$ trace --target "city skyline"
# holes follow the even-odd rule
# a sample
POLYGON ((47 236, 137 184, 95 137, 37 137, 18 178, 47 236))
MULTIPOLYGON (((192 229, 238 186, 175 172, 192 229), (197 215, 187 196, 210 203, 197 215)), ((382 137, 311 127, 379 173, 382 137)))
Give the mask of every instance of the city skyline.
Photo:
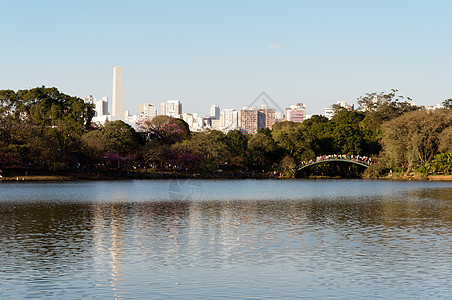
POLYGON ((423 2, 419 1, 385 1, 363 3, 359 1, 324 1, 320 3, 305 1, 259 1, 212 3, 204 1, 185 2, 179 1, 135 1, 131 3, 121 3, 80 1, 63 3, 56 1, 2 1, 3 11, 22 11, 19 18, 14 14, 6 14, 0 21, 3 36, 8 46, 1 49, 0 89, 26 89, 38 86, 56 87, 68 94, 80 97, 90 94, 98 98, 105 96, 112 100, 111 69, 119 64, 128 72, 124 82, 125 110, 137 114, 140 103, 157 103, 176 98, 184 103, 184 110, 208 114, 210 105, 214 103, 222 107, 240 107, 249 103, 264 90, 283 108, 299 102, 306 104, 308 114, 321 114, 323 108, 339 100, 355 104, 357 98, 371 92, 384 92, 395 88, 421 105, 432 105, 452 97, 450 88, 452 59, 449 53, 452 43, 447 37, 451 35, 452 25, 448 12, 452 10, 452 3, 448 1, 423 2))

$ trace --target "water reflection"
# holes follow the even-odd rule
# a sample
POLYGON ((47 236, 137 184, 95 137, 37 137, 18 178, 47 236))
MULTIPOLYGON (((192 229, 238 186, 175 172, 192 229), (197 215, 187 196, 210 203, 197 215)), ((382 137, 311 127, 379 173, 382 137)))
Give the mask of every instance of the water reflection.
POLYGON ((290 298, 301 293, 307 297, 324 298, 341 293, 346 299, 359 295, 388 297, 398 295, 426 298, 447 296, 452 292, 449 283, 452 275, 451 250, 452 232, 452 197, 450 188, 399 191, 392 195, 349 197, 311 198, 307 200, 235 200, 134 202, 130 201, 99 202, 81 201, 0 201, 0 254, 3 259, 0 268, 0 298, 30 297, 77 298, 86 296, 108 298, 176 298, 190 295, 199 297, 232 296, 240 292, 259 298, 269 297, 290 298), (363 284, 368 288, 362 292, 363 284))

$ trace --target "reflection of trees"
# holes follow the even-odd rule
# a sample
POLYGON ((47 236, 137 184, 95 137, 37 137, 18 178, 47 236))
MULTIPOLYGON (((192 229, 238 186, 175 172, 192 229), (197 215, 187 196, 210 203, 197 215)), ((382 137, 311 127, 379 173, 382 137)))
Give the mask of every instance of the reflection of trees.
POLYGON ((79 255, 84 252, 89 245, 89 239, 92 226, 90 222, 90 212, 86 210, 81 206, 76 204, 68 204, 62 205, 54 203, 0 203, 0 241, 2 249, 18 247, 21 251, 21 255, 14 257, 17 259, 21 259, 29 261, 38 260, 44 256, 49 262, 61 260, 74 255, 79 255))
POLYGON ((307 201, 231 201, 140 203, 134 207, 139 223, 140 236, 146 239, 147 248, 142 250, 144 255, 152 257, 166 266, 201 264, 205 261, 217 260, 218 264, 228 264, 236 262, 257 261, 264 258, 266 252, 271 253, 289 252, 293 255, 299 255, 301 250, 314 246, 319 247, 324 243, 332 247, 340 239, 347 239, 351 236, 362 236, 360 247, 373 246, 372 243, 383 246, 398 236, 397 227, 414 227, 421 231, 425 229, 429 231, 443 226, 444 222, 451 222, 450 207, 438 209, 447 202, 437 201, 423 201, 418 198, 422 195, 408 193, 403 195, 364 199, 318 199, 307 201), (284 245, 287 241, 291 241, 292 245, 284 245))
POLYGON ((121 284, 140 272, 148 276, 155 270, 177 276, 179 268, 201 266, 226 268, 238 264, 263 264, 276 261, 289 264, 293 261, 313 265, 319 257, 330 257, 337 260, 361 256, 369 260, 376 249, 388 255, 388 264, 392 258, 389 250, 396 249, 402 254, 410 238, 417 239, 437 234, 450 236, 452 220, 452 197, 448 188, 417 191, 403 192, 397 195, 355 199, 351 198, 267 201, 251 200, 223 201, 170 201, 166 202, 114 203, 0 203, 0 254, 6 258, 0 266, 0 271, 13 266, 18 268, 17 272, 24 272, 31 268, 48 278, 55 278, 59 275, 87 271, 94 272, 99 280, 107 280, 117 297, 121 292, 121 284), (132 262, 138 265, 134 275, 127 271, 132 262))
POLYGON ((39 203, 2 203, 0 207, 0 243, 3 249, 20 248, 24 255, 15 258, 27 260, 44 256, 51 260, 64 259, 72 255, 87 255, 87 250, 95 244, 108 247, 104 236, 109 235, 110 249, 123 249, 127 247, 123 242, 126 223, 132 219, 136 222, 137 236, 146 237, 151 245, 173 251, 191 243, 200 243, 201 239, 209 240, 222 239, 224 244, 227 239, 250 238, 253 234, 259 239, 259 232, 265 231, 267 227, 281 227, 281 231, 288 230, 302 234, 305 227, 311 226, 331 226, 339 229, 344 228, 381 226, 390 227, 416 226, 432 228, 452 223, 449 190, 435 189, 409 192, 399 195, 365 199, 317 199, 306 201, 251 201, 159 202, 130 204, 118 203, 113 204, 39 203), (427 200, 432 198, 445 200, 427 200))

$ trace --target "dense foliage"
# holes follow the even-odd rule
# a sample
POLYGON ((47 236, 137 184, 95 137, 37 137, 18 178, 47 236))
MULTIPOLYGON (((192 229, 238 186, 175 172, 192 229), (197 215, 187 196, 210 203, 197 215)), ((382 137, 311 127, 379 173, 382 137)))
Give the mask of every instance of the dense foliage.
MULTIPOLYGON (((156 172, 177 172, 210 174, 229 171, 233 174, 255 173, 281 174, 287 177, 296 177, 299 164, 323 155, 335 154, 367 156, 378 160, 378 164, 369 168, 367 172, 368 176, 382 176, 393 170, 408 172, 416 170, 425 174, 451 172, 452 132, 452 110, 448 108, 449 100, 443 102, 446 108, 434 111, 428 111, 412 105, 394 90, 387 94, 368 94, 357 101, 361 107, 360 111, 350 111, 338 109, 332 120, 316 115, 300 123, 286 121, 274 124, 272 129, 260 129, 256 135, 246 135, 237 130, 226 133, 216 130, 191 133, 183 120, 165 116, 159 116, 143 123, 138 132, 122 121, 107 122, 103 126, 90 123, 94 113, 93 107, 82 100, 59 92, 56 88, 41 87, 17 92, 9 90, 0 91, 0 168, 27 168, 55 170, 82 170, 86 172, 116 170, 152 170, 156 172)), ((315 168, 337 172, 338 167, 325 164, 315 168)))
POLYGON ((16 92, 9 90, 0 90, 0 157, 9 157, 0 162, 4 165, 19 165, 53 169, 66 168, 76 162, 83 161, 85 155, 79 138, 87 131, 95 111, 91 105, 85 104, 83 100, 60 93, 56 88, 49 88, 41 87, 28 90, 20 90, 16 92))

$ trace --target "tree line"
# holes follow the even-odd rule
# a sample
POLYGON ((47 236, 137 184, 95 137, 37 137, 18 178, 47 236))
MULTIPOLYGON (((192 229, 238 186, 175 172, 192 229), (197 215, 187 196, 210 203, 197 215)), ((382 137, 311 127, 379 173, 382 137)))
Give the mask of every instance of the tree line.
MULTIPOLYGON (((95 108, 81 99, 61 93, 55 88, 40 87, 20 91, 0 90, 0 168, 17 168, 59 171, 105 172, 109 170, 132 170, 154 172, 175 172, 191 174, 212 174, 222 172, 233 174, 281 174, 287 177, 296 177, 298 166, 318 156, 334 154, 370 156, 379 162, 366 171, 367 176, 378 177, 393 171, 401 173, 415 171, 427 174, 438 172, 446 173, 451 172, 452 156, 452 100, 444 101, 445 109, 428 111, 412 104, 394 90, 388 93, 370 93, 358 99, 361 110, 350 111, 337 107, 335 115, 330 120, 318 114, 300 123, 286 121, 275 123, 271 129, 262 129, 253 135, 246 135, 235 129, 226 133, 216 130, 201 132, 190 132, 188 125, 183 120, 161 115, 143 123, 138 132, 122 121, 107 122, 103 125, 91 123, 95 108)), ((320 174, 358 172, 349 165, 340 168, 336 165, 320 164, 311 171, 320 174)))

